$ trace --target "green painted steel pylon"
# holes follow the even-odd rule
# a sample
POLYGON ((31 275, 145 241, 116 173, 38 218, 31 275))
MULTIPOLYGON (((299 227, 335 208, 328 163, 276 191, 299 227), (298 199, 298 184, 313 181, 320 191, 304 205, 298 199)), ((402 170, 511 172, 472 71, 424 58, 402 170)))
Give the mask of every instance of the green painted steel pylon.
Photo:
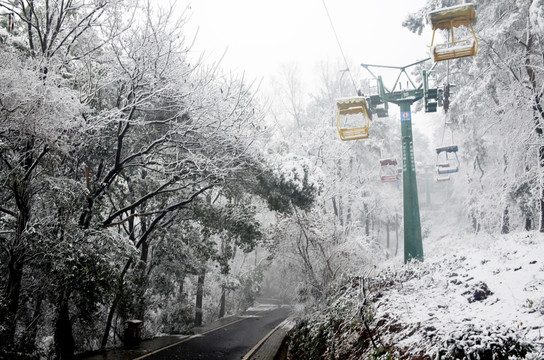
POLYGON ((401 121, 402 150, 403 164, 403 203, 404 225, 404 262, 406 263, 414 259, 423 261, 423 250, 417 185, 412 131, 411 110, 411 101, 399 101, 401 121))
MULTIPOLYGON (((402 139, 403 173, 403 204, 404 226, 404 262, 406 263, 412 260, 424 260, 418 195, 412 130, 411 105, 415 102, 423 98, 427 101, 432 100, 436 100, 440 98, 438 89, 428 89, 426 72, 422 73, 426 83, 416 86, 405 71, 408 68, 422 63, 430 59, 426 59, 409 65, 401 67, 377 65, 361 64, 377 81, 378 85, 378 103, 371 102, 376 96, 370 96, 371 100, 370 107, 389 102, 396 104, 400 107, 401 133, 402 139), (376 76, 368 67, 375 67, 401 70, 392 90, 387 89, 383 84, 381 76, 376 76), (405 74, 413 88, 404 90, 395 90, 402 74, 405 74)), ((426 112, 428 109, 432 111, 431 107, 426 108, 426 112)))

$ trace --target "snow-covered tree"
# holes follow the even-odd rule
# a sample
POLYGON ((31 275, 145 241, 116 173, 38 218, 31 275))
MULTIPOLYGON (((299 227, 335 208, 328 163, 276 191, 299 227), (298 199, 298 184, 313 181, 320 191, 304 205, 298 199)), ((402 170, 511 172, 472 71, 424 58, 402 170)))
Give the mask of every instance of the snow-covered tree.
MULTIPOLYGON (((477 13, 477 22, 473 25, 480 44, 477 56, 449 62, 450 81, 455 86, 449 113, 454 126, 464 139, 462 143, 468 188, 466 209, 476 231, 486 229, 507 232, 514 228, 532 229, 542 225, 544 213, 542 189, 542 123, 544 116, 542 109, 542 31, 539 14, 542 10, 542 2, 528 0, 513 2, 498 2, 474 1, 477 13), (490 208, 490 202, 497 205, 490 208)), ((429 24, 426 15, 429 11, 458 4, 456 1, 429 1, 426 6, 406 20, 404 25, 416 33, 429 24)), ((447 65, 441 63, 437 70, 445 77, 447 65)))
MULTIPOLYGON (((103 347, 107 344, 115 313, 142 317, 147 303, 137 307, 119 309, 118 304, 133 305, 123 301, 128 291, 144 299, 152 269, 160 258, 154 259, 153 255, 160 245, 178 240, 165 237, 166 230, 177 222, 205 223, 206 218, 189 206, 194 202, 202 202, 203 195, 213 189, 229 189, 228 185, 239 181, 249 187, 255 186, 262 165, 252 144, 259 136, 260 109, 254 98, 255 87, 242 77, 223 74, 216 64, 190 63, 182 31, 184 18, 175 23, 172 9, 158 10, 151 2, 130 4, 119 2, 71 1, 1 1, 0 6, 16 15, 16 26, 0 32, 2 94, 0 100, 1 200, 1 238, 3 251, 0 264, 7 274, 1 301, 3 352, 18 345, 33 347, 38 340, 34 331, 34 340, 18 328, 35 329, 42 324, 54 334, 54 355, 59 358, 70 358, 77 349, 95 348, 101 344, 96 337, 96 329, 103 329, 103 347), (99 308, 108 315, 104 318, 94 311, 99 308), (53 310, 44 315, 45 303, 53 310), (87 324, 94 331, 86 333, 87 324)), ((244 213, 242 207, 233 207, 226 224, 251 224, 251 212, 244 213)), ((236 245, 250 244, 258 239, 257 232, 240 226, 236 245)), ((184 268, 189 273, 194 259, 188 259, 184 268)), ((196 242, 186 242, 185 246, 199 248, 196 242)))

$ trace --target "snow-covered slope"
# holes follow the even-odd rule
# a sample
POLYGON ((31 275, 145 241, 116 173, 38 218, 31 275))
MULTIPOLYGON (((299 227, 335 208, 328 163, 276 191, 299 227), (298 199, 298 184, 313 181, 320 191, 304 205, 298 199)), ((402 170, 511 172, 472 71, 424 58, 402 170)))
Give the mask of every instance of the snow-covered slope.
POLYGON ((291 337, 291 359, 533 359, 544 360, 544 234, 536 232, 523 232, 504 235, 470 234, 460 235, 462 232, 445 231, 441 234, 433 232, 424 243, 425 261, 404 265, 398 256, 369 272, 351 275, 333 290, 327 300, 301 316, 304 320, 291 337))
POLYGON ((527 358, 544 359, 544 233, 528 232, 505 235, 483 235, 445 236, 426 245, 425 263, 415 263, 407 265, 393 265, 384 270, 380 277, 388 286, 378 286, 379 294, 374 304, 382 342, 392 345, 402 353, 432 356, 440 353, 455 358, 462 358, 462 354, 482 355, 493 348, 531 345, 533 350, 528 353, 527 358))

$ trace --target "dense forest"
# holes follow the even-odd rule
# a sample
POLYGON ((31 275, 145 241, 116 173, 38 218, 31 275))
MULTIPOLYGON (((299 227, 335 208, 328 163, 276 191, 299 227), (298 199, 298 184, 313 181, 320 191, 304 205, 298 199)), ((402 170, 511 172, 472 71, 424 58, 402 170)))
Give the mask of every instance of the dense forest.
MULTIPOLYGON (((254 80, 222 70, 220 63, 209 63, 191 52, 192 39, 185 36, 186 13, 180 8, 155 7, 154 3, 117 0, 8 0, 0 2, 0 359, 71 359, 74 354, 119 345, 125 320, 144 319, 144 336, 179 332, 248 308, 258 296, 271 295, 312 308, 329 297, 348 276, 366 275, 379 264, 402 253, 402 186, 379 181, 379 159, 401 156, 397 106, 391 106, 389 118, 372 118, 370 139, 342 143, 336 129, 335 99, 350 92, 351 85, 334 64, 322 64, 318 84, 308 97, 295 68, 284 67, 276 98, 266 102, 254 80)), ((460 214, 457 226, 477 234, 501 234, 544 231, 544 168, 544 2, 539 0, 499 1, 474 0, 479 16, 474 26, 480 44, 477 56, 436 65, 431 79, 435 86, 454 84, 447 116, 441 109, 435 114, 424 114, 421 103, 413 112, 432 125, 413 129, 424 240, 440 221, 438 214, 460 214), (446 183, 433 182, 436 153, 446 131, 459 146, 461 170, 446 183), (435 205, 448 204, 448 212, 440 212, 435 205)), ((428 24, 427 12, 459 3, 452 0, 429 0, 426 6, 408 17, 403 26, 416 33, 428 24)), ((420 65, 412 76, 420 80, 420 70, 431 67, 431 61, 420 65)), ((372 91, 372 83, 364 80, 363 91, 372 91)), ((352 72, 367 78, 362 68, 352 72)))

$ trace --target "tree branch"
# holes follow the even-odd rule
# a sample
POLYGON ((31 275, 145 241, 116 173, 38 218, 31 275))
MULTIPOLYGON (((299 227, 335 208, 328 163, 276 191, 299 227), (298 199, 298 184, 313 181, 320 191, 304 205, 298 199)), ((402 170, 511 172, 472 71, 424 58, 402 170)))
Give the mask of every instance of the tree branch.
POLYGON ((140 198, 140 199, 124 208, 117 211, 108 217, 103 223, 104 226, 111 226, 119 223, 112 224, 111 222, 117 217, 124 213, 136 208, 136 207, 140 205, 149 199, 155 196, 160 193, 168 186, 177 181, 177 178, 173 178, 167 182, 162 185, 154 191, 151 192, 140 198))
POLYGON ((180 209, 191 203, 196 197, 208 190, 214 187, 213 184, 201 189, 195 193, 188 199, 180 202, 176 204, 170 206, 163 210, 151 223, 146 231, 141 237, 137 244, 136 243, 136 248, 138 248, 145 242, 156 226, 169 212, 180 209))
POLYGON ((0 212, 2 212, 9 215, 14 216, 12 217, 17 218, 17 214, 14 212, 1 206, 0 207, 0 212))
POLYGON ((48 148, 47 145, 45 145, 42 151, 38 156, 31 166, 28 168, 26 172, 23 180, 25 181, 28 180, 32 173, 32 172, 36 167, 43 156, 48 152, 48 148))

